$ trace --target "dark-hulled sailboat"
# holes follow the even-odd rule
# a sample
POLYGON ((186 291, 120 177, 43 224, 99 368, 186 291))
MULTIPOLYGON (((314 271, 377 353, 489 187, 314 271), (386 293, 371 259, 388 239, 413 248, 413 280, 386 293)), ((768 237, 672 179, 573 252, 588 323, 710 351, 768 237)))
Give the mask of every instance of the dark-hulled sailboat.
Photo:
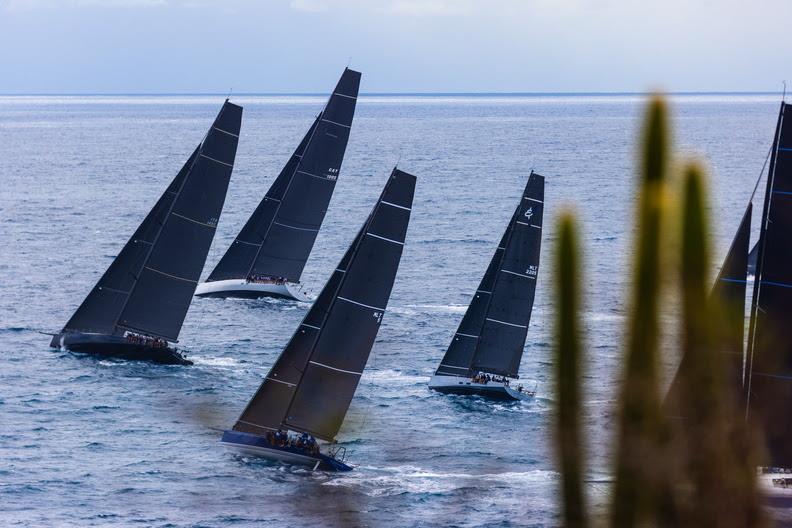
POLYGON ((347 471, 351 469, 336 452, 322 453, 314 437, 332 443, 341 426, 367 361, 386 308, 399 264, 410 217, 416 178, 395 168, 370 215, 295 333, 232 429, 223 433, 222 442, 237 449, 269 458, 330 471, 347 471))
POLYGON ((205 262, 223 206, 235 158, 241 123, 242 108, 226 100, 209 131, 102 277, 61 331, 52 338, 51 346, 78 352, 172 364, 192 364, 169 343, 176 342, 205 262))
MULTIPOLYGON (((788 411, 792 401, 792 295, 792 106, 782 102, 772 148, 758 240, 754 250, 749 251, 751 202, 744 216, 713 291, 727 302, 727 336, 725 352, 730 356, 727 372, 736 387, 735 394, 743 403, 749 427, 759 432, 765 441, 766 465, 772 468, 792 468, 792 414, 788 411), (755 252, 756 256, 747 346, 743 341, 745 317, 745 296, 750 254, 755 252)), ((679 397, 676 378, 666 399, 666 405, 674 406, 679 397)), ((668 409, 672 417, 684 419, 677 406, 668 409)), ((687 360, 683 357, 679 368, 684 369, 687 360)), ((789 479, 780 478, 787 485, 789 479)))
POLYGON ((532 172, 529 177, 524 192, 478 288, 438 368, 430 380, 429 387, 442 393, 473 394, 497 399, 514 400, 522 399, 532 394, 521 387, 510 386, 510 378, 517 378, 533 306, 539 265, 544 201, 544 177, 532 172))
POLYGON ((354 115, 361 74, 346 68, 322 112, 318 116, 281 172, 239 234, 205 282, 198 287, 196 294, 200 296, 253 298, 274 297, 308 300, 299 289, 300 279, 327 211, 341 167, 354 115))

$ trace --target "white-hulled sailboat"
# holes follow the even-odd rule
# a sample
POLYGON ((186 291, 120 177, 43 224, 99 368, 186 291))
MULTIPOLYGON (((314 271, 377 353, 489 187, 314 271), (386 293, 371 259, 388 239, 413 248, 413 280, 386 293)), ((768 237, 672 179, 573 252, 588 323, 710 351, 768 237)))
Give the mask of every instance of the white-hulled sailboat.
POLYGON ((227 251, 204 283, 197 286, 196 295, 204 297, 225 297, 247 298, 276 297, 307 301, 308 297, 300 290, 300 279, 327 211, 342 164, 354 115, 361 75, 356 71, 345 69, 326 105, 317 117, 285 166, 227 251))

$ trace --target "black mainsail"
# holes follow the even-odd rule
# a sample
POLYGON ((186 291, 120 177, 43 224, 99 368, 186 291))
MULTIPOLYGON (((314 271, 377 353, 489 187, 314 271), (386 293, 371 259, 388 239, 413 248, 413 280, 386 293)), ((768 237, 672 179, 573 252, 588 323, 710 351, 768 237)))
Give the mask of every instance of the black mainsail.
POLYGON ((792 416, 788 408, 792 398, 792 325, 789 318, 792 313, 792 245, 789 240, 792 229, 792 116, 791 105, 782 102, 772 149, 759 241, 748 343, 746 380, 747 390, 746 414, 750 423, 758 427, 764 434, 770 466, 792 468, 792 416))
POLYGON ((176 341, 204 265, 223 206, 234 162, 241 124, 242 108, 226 101, 209 131, 119 254, 53 342, 53 346, 59 346, 60 335, 76 333, 120 336, 130 331, 169 341, 176 341))
POLYGON ((237 237, 209 276, 207 282, 235 279, 246 279, 251 276, 265 276, 298 283, 328 208, 339 173, 348 141, 355 110, 361 75, 356 71, 345 69, 327 103, 237 237))
POLYGON ((399 264, 410 217, 416 178, 395 168, 369 217, 299 327, 234 426, 232 430, 259 435, 281 429, 304 432, 331 442, 340 428, 367 361, 386 308, 399 264))
POLYGON ((517 378, 533 306, 539 265, 544 199, 544 177, 532 172, 520 201, 480 284, 435 375, 470 377, 476 372, 485 372, 517 378))

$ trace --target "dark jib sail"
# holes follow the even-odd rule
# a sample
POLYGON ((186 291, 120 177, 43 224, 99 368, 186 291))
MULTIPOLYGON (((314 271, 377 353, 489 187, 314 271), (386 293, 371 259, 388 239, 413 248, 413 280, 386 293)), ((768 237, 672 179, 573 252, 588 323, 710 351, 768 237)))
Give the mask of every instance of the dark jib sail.
POLYGON ((209 276, 207 282, 231 279, 245 279, 252 275, 286 279, 290 282, 298 283, 327 211, 341 167, 353 119, 361 76, 359 72, 346 69, 325 106, 271 187, 226 253, 209 276))
MULTIPOLYGON (((241 123, 242 108, 226 101, 205 137, 96 285, 64 327, 62 334, 77 333, 121 336, 129 331, 169 341, 176 341, 206 259, 222 209, 235 157, 241 123)), ((58 346, 61 336, 56 336, 52 346, 58 346)))
MULTIPOLYGON (((711 298, 721 309, 720 315, 722 318, 719 326, 724 334, 720 336, 720 345, 726 357, 726 365, 725 374, 729 382, 728 386, 737 387, 735 397, 739 396, 743 382, 743 364, 745 305, 752 206, 749 202, 714 285, 710 294, 711 298)), ((681 402, 680 372, 687 372, 689 361, 688 356, 682 356, 676 374, 669 388, 664 404, 666 414, 672 419, 685 419, 685 412, 681 402)))
POLYGON ((544 200, 544 177, 532 172, 521 199, 481 282, 435 375, 470 377, 476 372, 484 372, 517 378, 533 305, 539 264, 544 200))
POLYGON ((769 458, 768 466, 792 468, 792 415, 789 411, 789 405, 792 400, 792 325, 789 318, 792 313, 792 244, 789 237, 792 232, 792 113, 790 104, 782 103, 771 158, 759 242, 748 345, 747 396, 747 418, 764 433, 769 458))
POLYGON ((260 435, 280 429, 305 432, 331 442, 340 428, 367 361, 386 308, 399 264, 410 216, 416 178, 395 168, 366 222, 286 347, 234 426, 232 430, 260 435))

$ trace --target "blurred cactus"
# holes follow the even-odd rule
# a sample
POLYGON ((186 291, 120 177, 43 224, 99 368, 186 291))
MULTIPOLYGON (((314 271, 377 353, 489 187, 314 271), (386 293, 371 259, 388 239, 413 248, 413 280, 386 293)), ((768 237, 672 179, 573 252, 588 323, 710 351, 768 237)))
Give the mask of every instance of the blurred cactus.
POLYGON ((739 388, 728 374, 724 359, 729 335, 720 325, 728 322, 721 308, 723 300, 710 296, 708 232, 703 171, 697 164, 690 164, 684 169, 681 246, 680 293, 682 299, 681 326, 683 331, 682 354, 686 359, 685 366, 678 374, 684 418, 674 434, 679 457, 684 458, 685 470, 678 478, 692 491, 685 498, 683 516, 688 526, 746 527, 762 525, 755 475, 757 463, 738 403, 739 388))
MULTIPOLYGON (((709 296, 709 227, 707 222, 703 171, 695 163, 684 168, 679 229, 666 233, 671 214, 667 112, 663 99, 655 96, 649 104, 641 165, 642 171, 638 200, 634 285, 626 330, 625 363, 618 403, 617 449, 614 458, 614 481, 607 524, 618 528, 638 526, 743 527, 764 526, 758 497, 753 442, 746 430, 733 392, 727 383, 722 349, 721 314, 717 301, 709 296), (687 367, 680 372, 680 406, 684 411, 684 421, 672 424, 666 420, 660 396, 659 358, 661 338, 659 312, 665 284, 675 277, 666 274, 677 266, 679 271, 681 351, 687 358, 687 367), (668 249, 679 247, 680 255, 675 259, 668 249)), ((566 212, 558 221, 557 275, 556 296, 558 302, 556 322, 557 449, 562 476, 563 518, 566 527, 589 526, 582 484, 583 461, 580 422, 580 378, 582 347, 578 316, 579 306, 579 259, 574 218, 566 212)))
POLYGON ((653 518, 652 514, 664 494, 662 482, 664 468, 648 462, 662 458, 661 440, 664 436, 660 407, 658 368, 659 338, 659 312, 662 278, 661 250, 663 237, 662 228, 665 222, 668 152, 667 110, 662 99, 654 97, 649 106, 643 151, 641 184, 639 189, 638 222, 636 236, 637 250, 630 316, 627 328, 626 364, 621 387, 615 474, 611 519, 614 526, 629 527, 645 523, 653 518))
POLYGON ((557 273, 556 292, 558 307, 556 314, 556 338, 557 348, 555 364, 559 395, 556 432, 559 459, 561 463, 564 525, 570 528, 583 528, 588 526, 582 486, 583 459, 580 420, 580 365, 581 344, 578 318, 580 298, 577 230, 573 215, 566 213, 559 218, 559 239, 555 267, 557 273))

